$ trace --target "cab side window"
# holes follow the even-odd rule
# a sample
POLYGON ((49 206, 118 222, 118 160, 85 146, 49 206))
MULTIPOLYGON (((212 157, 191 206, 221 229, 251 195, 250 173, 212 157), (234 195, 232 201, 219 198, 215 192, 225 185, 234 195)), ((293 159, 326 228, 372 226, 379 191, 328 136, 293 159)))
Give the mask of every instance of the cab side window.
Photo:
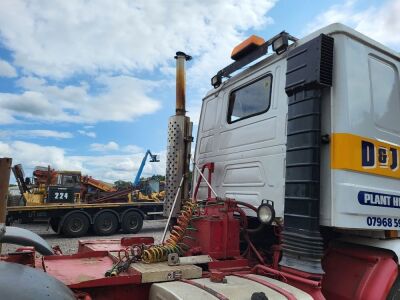
POLYGON ((238 89, 232 91, 229 97, 228 113, 227 118, 228 123, 233 123, 241 120, 247 118, 264 113, 269 110, 271 99, 271 92, 272 76, 268 74, 267 76, 257 80, 249 84, 238 89))

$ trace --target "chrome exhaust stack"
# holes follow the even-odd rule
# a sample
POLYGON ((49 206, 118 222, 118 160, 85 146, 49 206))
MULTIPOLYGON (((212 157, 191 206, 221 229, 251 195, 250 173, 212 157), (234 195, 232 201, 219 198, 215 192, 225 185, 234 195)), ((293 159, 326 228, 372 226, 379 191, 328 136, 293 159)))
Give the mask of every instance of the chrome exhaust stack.
POLYGON ((183 183, 178 195, 176 204, 172 213, 173 218, 180 210, 182 202, 189 198, 189 174, 191 143, 193 141, 192 132, 192 122, 190 122, 190 118, 186 116, 185 68, 185 62, 190 60, 192 57, 182 52, 177 52, 175 57, 176 61, 176 115, 169 117, 168 132, 167 161, 166 174, 166 194, 164 202, 164 216, 168 217, 171 211, 176 194, 182 178, 184 178, 183 183))

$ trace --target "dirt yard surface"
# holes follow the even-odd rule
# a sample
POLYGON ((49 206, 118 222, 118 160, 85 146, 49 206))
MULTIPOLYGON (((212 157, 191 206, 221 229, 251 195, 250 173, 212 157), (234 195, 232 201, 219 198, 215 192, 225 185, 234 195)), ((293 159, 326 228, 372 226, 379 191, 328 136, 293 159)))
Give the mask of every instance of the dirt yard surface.
MULTIPOLYGON (((47 228, 47 223, 19 224, 12 224, 15 226, 27 229, 36 233, 43 237, 49 244, 51 246, 59 245, 64 254, 71 254, 76 253, 78 246, 78 240, 110 239, 116 239, 124 237, 133 236, 150 236, 154 237, 156 243, 160 242, 166 221, 164 220, 153 220, 149 221, 144 221, 143 229, 137 234, 123 234, 122 232, 106 237, 102 237, 96 236, 90 233, 86 236, 78 238, 68 238, 61 235, 57 235, 51 228, 47 228)), ((19 246, 8 244, 3 244, 1 253, 3 254, 15 251, 19 246)))

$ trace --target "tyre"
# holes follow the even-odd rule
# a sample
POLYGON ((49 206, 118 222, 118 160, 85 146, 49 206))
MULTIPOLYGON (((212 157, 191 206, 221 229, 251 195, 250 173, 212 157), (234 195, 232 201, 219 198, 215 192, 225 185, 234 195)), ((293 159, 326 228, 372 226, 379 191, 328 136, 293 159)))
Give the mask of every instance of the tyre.
POLYGON ((93 225, 93 229, 96 235, 100 235, 105 236, 114 234, 118 228, 119 223, 117 218, 115 214, 111 212, 107 211, 101 213, 96 217, 93 225))
POLYGON ((70 215, 66 218, 63 224, 62 229, 63 234, 69 237, 78 237, 82 236, 86 234, 89 228, 89 221, 87 217, 82 213, 77 212, 70 215))
POLYGON ((122 228, 124 233, 137 233, 142 229, 143 225, 143 219, 142 215, 138 212, 134 211, 130 211, 125 214, 122 219, 122 228))
POLYGON ((58 233, 59 226, 60 220, 60 218, 51 218, 50 221, 50 226, 52 230, 56 233, 58 233))

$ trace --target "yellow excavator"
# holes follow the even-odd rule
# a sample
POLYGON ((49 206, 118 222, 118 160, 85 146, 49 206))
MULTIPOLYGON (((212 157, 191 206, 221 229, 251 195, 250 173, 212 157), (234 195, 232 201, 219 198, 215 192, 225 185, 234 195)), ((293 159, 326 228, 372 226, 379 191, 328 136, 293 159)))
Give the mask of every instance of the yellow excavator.
POLYGON ((165 181, 161 181, 153 179, 148 179, 140 180, 139 185, 134 191, 134 196, 136 200, 141 201, 148 201, 161 202, 164 200, 165 196, 165 181))
POLYGON ((55 203, 73 203, 88 202, 93 198, 98 197, 100 193, 108 193, 117 192, 117 189, 112 185, 102 181, 93 178, 89 176, 82 176, 80 171, 64 171, 55 170, 50 167, 36 167, 33 172, 33 178, 26 177, 21 164, 16 164, 12 169, 22 196, 25 206, 31 206, 55 203))

